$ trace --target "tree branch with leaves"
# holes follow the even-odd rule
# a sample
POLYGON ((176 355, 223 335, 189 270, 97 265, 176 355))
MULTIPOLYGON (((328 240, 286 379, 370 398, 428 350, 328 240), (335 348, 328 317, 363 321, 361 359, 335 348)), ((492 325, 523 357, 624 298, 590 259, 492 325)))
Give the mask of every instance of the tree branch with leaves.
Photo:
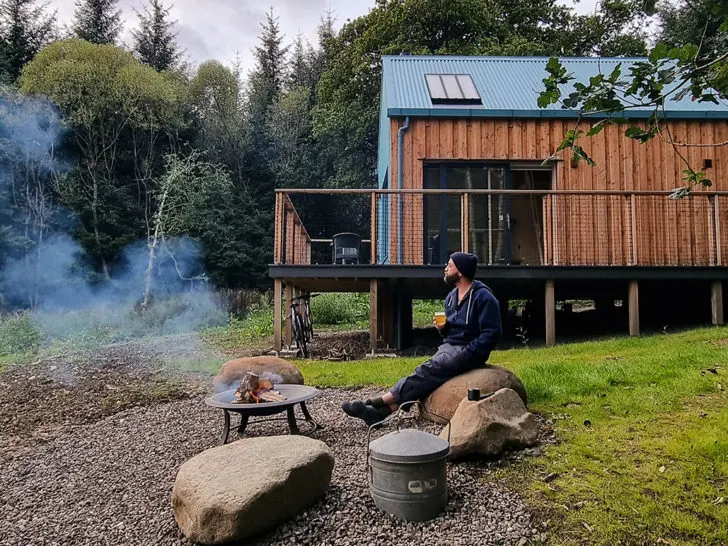
MULTIPOLYGON (((670 145, 684 165, 682 186, 674 189, 672 198, 686 197, 695 186, 711 187, 712 183, 706 173, 691 163, 681 149, 694 146, 725 146, 728 142, 694 143, 676 141, 669 125, 669 103, 690 99, 694 103, 724 104, 728 90, 728 51, 714 50, 706 53, 700 45, 688 44, 676 48, 659 42, 644 60, 618 63, 609 74, 598 73, 585 82, 576 80, 557 57, 552 57, 546 65, 547 77, 543 78, 544 88, 538 97, 538 107, 545 108, 560 102, 562 108, 577 112, 578 116, 574 128, 568 131, 555 153, 566 150, 571 153, 572 162, 584 161, 592 167, 596 164, 580 144, 580 138, 597 135, 609 124, 628 125, 624 132, 626 137, 645 143, 657 137, 670 145), (640 111, 648 115, 645 126, 634 123, 628 113, 632 111, 640 111), (596 120, 586 133, 580 127, 582 122, 596 120), (564 89, 571 89, 566 96, 564 89)), ((719 33, 728 33, 728 21, 723 21, 718 28, 719 33)))

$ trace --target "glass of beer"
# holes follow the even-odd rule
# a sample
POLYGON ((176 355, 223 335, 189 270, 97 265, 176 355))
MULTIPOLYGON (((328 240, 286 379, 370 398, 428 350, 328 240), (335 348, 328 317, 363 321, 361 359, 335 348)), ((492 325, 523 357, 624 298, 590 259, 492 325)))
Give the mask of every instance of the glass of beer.
POLYGON ((446 317, 445 312, 436 312, 434 315, 434 319, 437 326, 440 327, 444 326, 446 322, 446 317))

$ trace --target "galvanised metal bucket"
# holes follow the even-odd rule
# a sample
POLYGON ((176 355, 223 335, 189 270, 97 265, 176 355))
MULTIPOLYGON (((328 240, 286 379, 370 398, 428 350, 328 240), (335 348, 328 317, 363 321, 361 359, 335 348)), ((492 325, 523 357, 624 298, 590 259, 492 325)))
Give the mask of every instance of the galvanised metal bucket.
MULTIPOLYGON (((450 433, 450 424, 448 419, 448 440, 446 441, 429 433, 411 429, 397 430, 368 443, 368 452, 367 461, 369 473, 370 490, 376 506, 382 510, 408 521, 425 521, 433 518, 443 510, 448 500, 447 486, 446 461, 450 451, 449 437, 450 433)), ((399 415, 404 406, 412 404, 412 402, 401 405, 396 413, 386 420, 399 415)), ((380 424, 375 424, 368 430, 371 435, 371 430, 380 424)))

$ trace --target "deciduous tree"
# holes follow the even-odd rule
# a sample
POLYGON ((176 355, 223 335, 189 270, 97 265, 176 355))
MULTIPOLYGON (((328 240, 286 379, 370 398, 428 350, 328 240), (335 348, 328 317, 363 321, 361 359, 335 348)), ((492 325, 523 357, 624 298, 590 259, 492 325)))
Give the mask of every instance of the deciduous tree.
MULTIPOLYGON (((625 135, 643 143, 657 137, 669 142, 684 165, 684 184, 673 191, 673 198, 686 196, 696 185, 711 186, 712 182, 698 166, 690 164, 683 150, 692 144, 675 141, 671 135, 666 106, 672 101, 688 98, 696 102, 718 103, 725 100, 728 93, 728 50, 722 45, 728 42, 728 9, 720 2, 713 3, 706 1, 702 3, 705 11, 695 12, 692 6, 667 7, 667 15, 663 15, 662 35, 674 44, 677 36, 697 38, 701 24, 700 42, 674 45, 662 41, 651 49, 645 59, 636 61, 627 66, 619 65, 609 74, 600 74, 586 82, 574 82, 574 76, 568 72, 557 58, 550 59, 544 81, 545 87, 539 98, 539 106, 543 107, 560 102, 563 108, 575 110, 580 113, 579 121, 558 147, 556 151, 567 150, 575 161, 585 160, 593 166, 594 162, 585 152, 579 142, 581 137, 597 134, 609 123, 626 124, 625 135), (651 109, 652 114, 646 126, 627 123, 622 114, 634 108, 651 109), (601 119, 584 135, 579 122, 597 114, 601 119), (564 98, 562 90, 573 85, 573 90, 564 98)), ((728 142, 714 143, 725 147, 728 142)))
POLYGON ((26 66, 21 77, 21 89, 24 93, 47 96, 58 105, 66 121, 72 128, 72 137, 79 154, 74 176, 69 178, 65 193, 66 198, 74 201, 90 239, 89 243, 105 277, 110 277, 108 262, 127 241, 121 235, 129 228, 119 229, 127 223, 139 222, 128 209, 136 192, 144 211, 148 210, 146 199, 154 155, 164 155, 157 136, 174 134, 183 124, 182 99, 185 91, 177 79, 159 73, 137 61, 132 54, 112 45, 96 45, 76 38, 52 44, 44 49, 26 66), (122 159, 131 163, 131 177, 122 170, 122 159))

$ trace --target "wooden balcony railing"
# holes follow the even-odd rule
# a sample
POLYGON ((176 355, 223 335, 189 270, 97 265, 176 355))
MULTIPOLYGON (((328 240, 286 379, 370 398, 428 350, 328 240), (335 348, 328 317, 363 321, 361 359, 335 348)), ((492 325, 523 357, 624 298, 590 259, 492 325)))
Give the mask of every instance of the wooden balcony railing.
POLYGON ((275 264, 332 263, 330 243, 335 233, 352 231, 360 235, 363 243, 359 263, 422 265, 441 262, 449 252, 461 249, 477 253, 483 265, 624 266, 719 266, 728 264, 728 192, 696 191, 684 199, 672 200, 667 191, 567 190, 446 190, 293 189, 276 191, 275 264))
POLYGON ((275 264, 283 263, 290 264, 311 264, 311 239, 287 193, 276 192, 275 211, 274 259, 275 264))

